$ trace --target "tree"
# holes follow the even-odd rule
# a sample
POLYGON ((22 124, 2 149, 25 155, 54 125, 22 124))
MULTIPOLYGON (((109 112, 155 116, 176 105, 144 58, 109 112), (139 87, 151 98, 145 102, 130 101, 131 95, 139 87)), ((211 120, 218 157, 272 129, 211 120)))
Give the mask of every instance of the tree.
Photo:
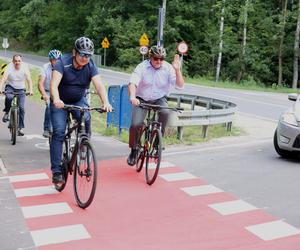
POLYGON ((295 33, 294 48, 294 53, 293 70, 293 80, 292 87, 293 89, 297 89, 298 79, 298 68, 299 48, 299 44, 300 26, 300 0, 298 2, 298 13, 297 24, 295 33))

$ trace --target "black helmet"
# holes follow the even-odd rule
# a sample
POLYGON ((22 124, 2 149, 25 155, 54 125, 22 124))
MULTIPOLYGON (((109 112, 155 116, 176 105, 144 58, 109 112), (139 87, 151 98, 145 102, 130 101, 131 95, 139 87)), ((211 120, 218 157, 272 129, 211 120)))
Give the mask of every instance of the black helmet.
POLYGON ((79 37, 75 42, 75 49, 80 53, 82 53, 92 55, 94 54, 94 45, 92 41, 89 38, 85 37, 79 37))
POLYGON ((163 47, 156 45, 154 46, 152 46, 149 51, 149 56, 151 57, 155 56, 164 57, 166 56, 166 51, 163 47))

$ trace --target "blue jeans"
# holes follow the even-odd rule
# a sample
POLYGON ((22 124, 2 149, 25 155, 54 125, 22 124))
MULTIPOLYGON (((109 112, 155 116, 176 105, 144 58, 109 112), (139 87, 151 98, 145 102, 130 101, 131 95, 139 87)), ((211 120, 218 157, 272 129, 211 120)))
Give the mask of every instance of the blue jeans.
MULTIPOLYGON (((66 130, 67 122, 67 111, 62 109, 56 109, 52 102, 50 104, 50 111, 53 131, 50 146, 50 151, 51 169, 52 173, 61 173, 61 167, 62 151, 64 138, 66 130)), ((90 133, 91 125, 91 118, 89 112, 85 112, 85 117, 86 121, 85 125, 87 133, 90 133)), ((75 105, 83 107, 88 107, 88 105, 85 96, 81 100, 75 103, 70 103, 71 105, 75 105)), ((72 114, 75 119, 78 120, 80 116, 80 111, 76 110, 77 111, 72 111, 72 114)))
MULTIPOLYGON (((48 131, 50 132, 52 131, 52 127, 50 113, 50 105, 48 102, 46 105, 44 116, 44 123, 43 125, 44 131, 48 131)), ((49 95, 47 96, 50 96, 50 93, 49 92, 45 92, 49 95)))
MULTIPOLYGON (((8 92, 15 92, 20 94, 22 95, 18 95, 19 111, 19 128, 24 128, 25 107, 25 90, 23 89, 16 89, 9 85, 6 85, 5 87, 5 91, 8 92)), ((5 107, 3 111, 6 113, 9 113, 11 106, 12 100, 14 96, 13 94, 7 93, 6 94, 5 103, 5 107)))

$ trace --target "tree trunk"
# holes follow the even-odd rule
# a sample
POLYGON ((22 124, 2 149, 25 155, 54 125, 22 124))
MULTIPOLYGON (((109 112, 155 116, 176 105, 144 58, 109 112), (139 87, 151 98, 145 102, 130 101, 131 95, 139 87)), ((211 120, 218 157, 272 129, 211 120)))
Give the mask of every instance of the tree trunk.
POLYGON ((287 4, 288 0, 284 0, 284 5, 282 13, 283 18, 281 26, 280 39, 278 53, 278 85, 282 85, 282 60, 283 48, 283 44, 285 33, 286 14, 287 10, 287 4))
POLYGON ((216 76, 216 82, 220 81, 219 80, 221 65, 222 56, 223 44, 223 40, 224 24, 224 20, 225 4, 226 0, 223 0, 222 3, 221 17, 220 24, 220 32, 219 39, 220 37, 219 48, 219 52, 217 61, 216 76))
POLYGON ((293 82, 292 87, 293 89, 297 89, 298 79, 298 62, 299 44, 300 26, 300 0, 299 0, 298 7, 298 14, 297 25, 295 33, 294 50, 294 55, 293 72, 293 82))
POLYGON ((242 52, 240 60, 240 70, 237 77, 237 83, 241 83, 240 82, 243 76, 245 69, 245 63, 244 61, 246 49, 247 37, 247 28, 248 14, 248 10, 249 0, 245 0, 244 12, 243 15, 244 19, 243 26, 243 33, 242 48, 242 52))

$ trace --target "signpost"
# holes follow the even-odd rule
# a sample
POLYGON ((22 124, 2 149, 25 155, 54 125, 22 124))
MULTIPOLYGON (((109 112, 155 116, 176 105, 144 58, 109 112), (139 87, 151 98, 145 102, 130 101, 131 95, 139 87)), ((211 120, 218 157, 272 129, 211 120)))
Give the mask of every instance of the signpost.
POLYGON ((146 33, 142 33, 144 34, 140 37, 139 41, 140 47, 140 52, 142 55, 142 60, 144 60, 144 55, 146 55, 148 53, 149 39, 146 33))
POLYGON ((5 50, 5 57, 6 55, 6 49, 9 47, 8 38, 3 38, 3 41, 2 46, 5 50))
POLYGON ((187 54, 189 48, 188 47, 187 43, 183 41, 177 44, 177 49, 176 47, 177 51, 181 54, 180 63, 181 61, 181 68, 183 64, 183 55, 187 54))
POLYGON ((145 56, 148 52, 148 47, 144 45, 140 47, 140 53, 142 54, 142 58, 144 61, 144 54, 145 56))
POLYGON ((101 43, 102 47, 104 50, 104 66, 106 66, 106 49, 109 48, 110 44, 108 39, 107 38, 106 36, 101 43))

